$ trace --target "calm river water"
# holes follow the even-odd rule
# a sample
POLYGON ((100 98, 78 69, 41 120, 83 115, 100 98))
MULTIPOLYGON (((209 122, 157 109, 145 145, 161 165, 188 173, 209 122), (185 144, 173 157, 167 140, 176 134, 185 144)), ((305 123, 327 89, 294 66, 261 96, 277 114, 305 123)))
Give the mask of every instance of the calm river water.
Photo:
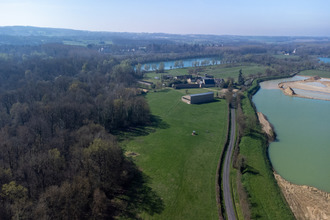
POLYGON ((330 101, 326 101, 309 99, 285 96, 282 91, 276 88, 278 81, 261 83, 261 88, 253 98, 253 102, 256 104, 257 110, 265 114, 274 126, 277 134, 277 141, 270 144, 269 151, 269 155, 274 169, 283 177, 289 181, 296 184, 307 185, 313 186, 324 191, 330 192, 330 101))
MULTIPOLYGON (((183 62, 184 67, 191 67, 193 66, 193 62, 195 62, 197 61, 201 63, 201 62, 206 60, 210 62, 209 63, 208 65, 211 65, 213 60, 216 61, 216 64, 220 64, 220 60, 219 58, 215 58, 205 57, 203 58, 199 58, 185 59, 181 59, 183 62)), ((171 68, 171 66, 174 70, 174 67, 175 61, 163 61, 165 69, 166 70, 172 69, 171 68)), ((157 68, 159 67, 159 63, 161 62, 152 62, 148 63, 143 63, 142 66, 143 69, 144 64, 149 64, 151 67, 151 65, 156 64, 157 68)), ((180 68, 182 67, 177 67, 180 68)))

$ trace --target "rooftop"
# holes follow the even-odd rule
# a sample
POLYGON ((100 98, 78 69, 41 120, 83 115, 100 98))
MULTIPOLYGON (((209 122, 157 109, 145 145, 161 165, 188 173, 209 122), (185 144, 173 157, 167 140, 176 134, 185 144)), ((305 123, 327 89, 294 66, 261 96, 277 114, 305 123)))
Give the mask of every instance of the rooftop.
POLYGON ((189 95, 192 97, 197 96, 210 95, 212 94, 213 95, 215 94, 212 92, 207 92, 205 93, 193 94, 189 95))

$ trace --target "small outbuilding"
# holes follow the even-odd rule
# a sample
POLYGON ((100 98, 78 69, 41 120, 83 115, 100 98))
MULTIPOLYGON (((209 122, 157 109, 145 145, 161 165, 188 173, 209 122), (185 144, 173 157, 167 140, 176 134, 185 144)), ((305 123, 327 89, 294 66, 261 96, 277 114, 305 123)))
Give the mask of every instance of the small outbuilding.
POLYGON ((214 93, 212 92, 208 92, 204 93, 194 94, 190 95, 182 96, 182 101, 186 102, 188 104, 197 104, 211 102, 214 100, 214 93))

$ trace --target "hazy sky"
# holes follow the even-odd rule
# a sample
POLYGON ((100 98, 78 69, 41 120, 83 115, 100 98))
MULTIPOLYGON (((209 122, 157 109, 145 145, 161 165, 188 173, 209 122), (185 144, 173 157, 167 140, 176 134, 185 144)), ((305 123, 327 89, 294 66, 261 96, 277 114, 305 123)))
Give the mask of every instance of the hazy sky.
POLYGON ((155 32, 185 34, 249 35, 314 36, 330 36, 330 0, 212 0, 94 0, 0 0, 0 26, 9 26, 16 25, 63 28, 98 31, 133 32, 155 32))

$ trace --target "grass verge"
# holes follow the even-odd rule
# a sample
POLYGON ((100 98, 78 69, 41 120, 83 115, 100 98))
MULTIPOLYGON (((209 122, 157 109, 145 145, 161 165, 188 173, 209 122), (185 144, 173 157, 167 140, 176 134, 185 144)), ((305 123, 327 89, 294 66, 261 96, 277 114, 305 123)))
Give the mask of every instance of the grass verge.
POLYGON ((236 189, 237 189, 237 181, 236 183, 237 175, 238 171, 236 169, 232 168, 231 167, 230 173, 230 177, 232 192, 233 200, 236 213, 236 216, 238 220, 244 220, 244 218, 242 210, 240 204, 238 192, 236 189))

